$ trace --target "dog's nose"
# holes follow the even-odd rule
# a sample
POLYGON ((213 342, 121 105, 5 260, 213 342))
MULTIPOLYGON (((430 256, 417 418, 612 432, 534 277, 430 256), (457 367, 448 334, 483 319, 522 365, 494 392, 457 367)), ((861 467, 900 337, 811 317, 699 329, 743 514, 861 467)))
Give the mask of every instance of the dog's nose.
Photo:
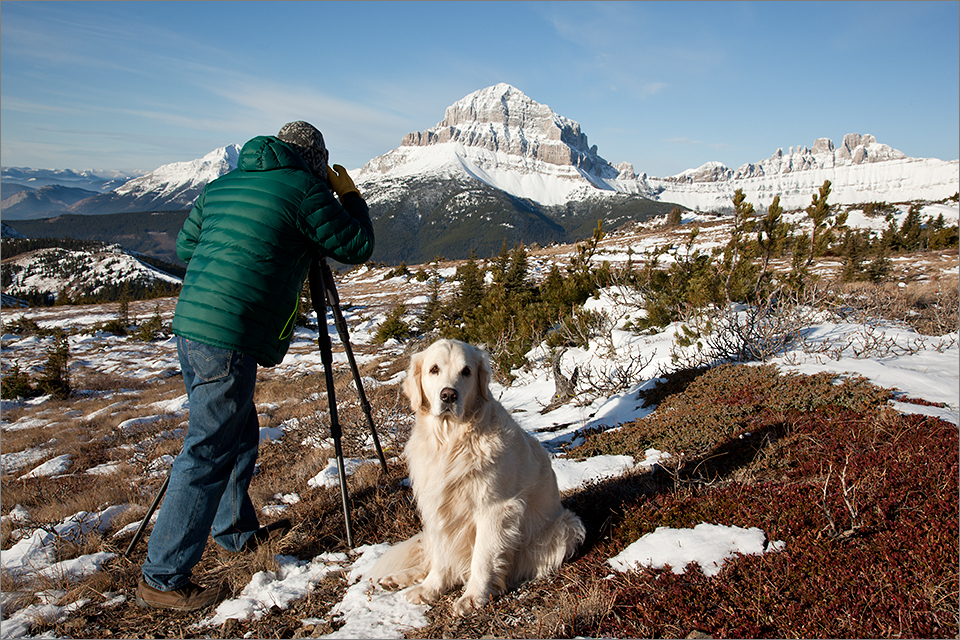
POLYGON ((448 387, 444 388, 440 391, 440 398, 442 402, 450 404, 456 402, 458 398, 458 394, 456 390, 452 388, 448 387))

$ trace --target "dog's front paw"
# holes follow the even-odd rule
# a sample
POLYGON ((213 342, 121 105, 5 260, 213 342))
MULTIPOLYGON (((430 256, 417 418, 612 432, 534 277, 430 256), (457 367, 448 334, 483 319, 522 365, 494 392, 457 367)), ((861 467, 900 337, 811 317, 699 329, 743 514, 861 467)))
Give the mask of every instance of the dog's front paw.
POLYGON ((422 570, 416 569, 410 569, 385 576, 378 581, 381 586, 388 590, 400 590, 423 581, 426 574, 422 570))
POLYGON ((454 607, 454 611, 456 615, 461 616, 466 615, 480 609, 490 603, 492 599, 490 594, 483 593, 473 594, 465 592, 457 602, 454 607))
POLYGON ((399 579, 400 577, 398 573, 381 578, 378 582, 383 589, 394 591, 402 589, 409 585, 403 584, 399 579))
POLYGON ((408 601, 414 604, 420 604, 429 605, 434 604, 440 595, 434 590, 426 588, 424 585, 419 585, 411 589, 405 593, 405 596, 408 601))

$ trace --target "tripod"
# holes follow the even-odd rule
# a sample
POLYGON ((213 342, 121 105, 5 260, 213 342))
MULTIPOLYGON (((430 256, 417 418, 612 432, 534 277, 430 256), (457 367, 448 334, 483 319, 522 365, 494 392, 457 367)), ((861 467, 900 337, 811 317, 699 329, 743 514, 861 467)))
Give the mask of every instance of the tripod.
MULTIPOLYGON (((324 256, 318 253, 314 258, 309 270, 310 297, 318 319, 318 341, 325 377, 330 418, 330 429, 337 461, 347 543, 349 547, 354 546, 344 459, 342 449, 342 429, 339 421, 336 403, 333 374, 332 345, 326 325, 327 305, 332 310, 335 324, 350 366, 362 409, 371 432, 376 452, 383 472, 388 473, 387 465, 381 446, 350 343, 347 325, 340 308, 339 297, 330 268, 324 256)), ((148 523, 168 488, 170 477, 169 471, 167 476, 123 555, 127 559, 142 537, 148 523)))
POLYGON ((358 393, 361 406, 372 434, 374 444, 383 472, 387 474, 387 466, 362 383, 352 350, 345 320, 340 309, 339 298, 330 269, 324 257, 319 253, 311 265, 309 273, 310 293, 311 299, 318 318, 318 344, 324 369, 330 418, 330 429, 334 444, 335 454, 337 462, 347 541, 348 546, 353 547, 353 537, 345 469, 341 442, 342 432, 337 412, 332 365, 332 346, 328 330, 320 322, 321 317, 325 319, 327 304, 331 308, 338 333, 344 348, 358 393))

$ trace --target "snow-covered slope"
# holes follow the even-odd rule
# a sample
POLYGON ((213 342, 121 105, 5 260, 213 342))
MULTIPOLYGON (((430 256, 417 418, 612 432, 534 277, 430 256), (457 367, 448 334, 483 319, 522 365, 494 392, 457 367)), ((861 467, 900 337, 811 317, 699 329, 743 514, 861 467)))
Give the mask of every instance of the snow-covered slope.
POLYGON ((25 239, 26 236, 4 223, 0 223, 0 237, 4 238, 19 239, 25 239))
POLYGON ((180 284, 180 279, 142 262, 117 245, 111 245, 99 250, 71 250, 57 247, 36 250, 18 255, 4 262, 5 275, 9 274, 11 281, 4 289, 4 293, 15 298, 26 298, 46 294, 54 298, 65 293, 73 299, 84 296, 97 296, 117 289, 125 284, 137 287, 150 287, 156 283, 180 284))
POLYGON ((213 151, 201 158, 186 162, 178 162, 164 165, 145 175, 132 179, 111 192, 82 200, 69 207, 67 212, 90 214, 132 211, 152 211, 186 209, 191 207, 194 201, 208 182, 236 168, 240 147, 234 143, 213 151))
POLYGON ((240 149, 238 145, 232 144, 215 150, 201 158, 186 162, 177 162, 164 165, 145 175, 131 180, 113 191, 120 196, 132 195, 138 196, 148 194, 154 197, 172 198, 184 192, 199 189, 212 180, 236 168, 240 149))

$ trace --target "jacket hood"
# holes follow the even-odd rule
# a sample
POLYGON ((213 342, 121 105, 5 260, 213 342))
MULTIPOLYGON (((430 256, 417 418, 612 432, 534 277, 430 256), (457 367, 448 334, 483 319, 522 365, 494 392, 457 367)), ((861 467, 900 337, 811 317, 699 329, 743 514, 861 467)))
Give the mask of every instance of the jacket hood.
POLYGON ((239 155, 237 167, 243 171, 265 171, 283 168, 289 168, 300 169, 309 173, 310 170, 303 158, 289 145, 273 136, 258 136, 248 141, 242 148, 239 155))

